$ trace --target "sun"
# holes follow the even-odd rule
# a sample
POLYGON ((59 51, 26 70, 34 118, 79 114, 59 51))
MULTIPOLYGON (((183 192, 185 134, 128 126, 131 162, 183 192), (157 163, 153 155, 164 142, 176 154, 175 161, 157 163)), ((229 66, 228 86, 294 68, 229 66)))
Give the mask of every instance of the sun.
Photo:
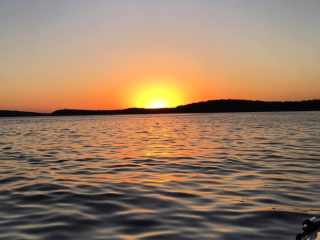
POLYGON ((174 107, 175 103, 175 101, 172 97, 169 91, 164 89, 154 88, 156 89, 146 89, 142 95, 141 102, 141 106, 145 108, 151 108, 155 109, 160 108, 165 108, 174 107))
POLYGON ((152 78, 154 79, 148 79, 137 89, 135 97, 135 106, 141 108, 172 108, 178 106, 181 102, 181 98, 178 90, 168 81, 164 81, 162 77, 162 79, 152 78))
POLYGON ((161 108, 166 108, 168 107, 168 103, 163 100, 155 99, 156 100, 151 100, 148 105, 149 105, 148 108, 156 108, 154 109, 161 108))

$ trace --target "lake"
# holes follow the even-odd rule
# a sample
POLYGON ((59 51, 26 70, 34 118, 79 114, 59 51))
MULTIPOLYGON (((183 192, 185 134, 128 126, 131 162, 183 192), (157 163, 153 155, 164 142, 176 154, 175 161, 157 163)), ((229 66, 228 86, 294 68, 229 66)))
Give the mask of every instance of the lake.
POLYGON ((93 116, 0 118, 0 240, 62 240, 66 239, 89 240, 116 239, 120 240, 191 239, 243 240, 251 239, 261 240, 292 240, 301 229, 301 223, 307 218, 320 215, 320 112, 280 112, 276 113, 235 113, 93 116))

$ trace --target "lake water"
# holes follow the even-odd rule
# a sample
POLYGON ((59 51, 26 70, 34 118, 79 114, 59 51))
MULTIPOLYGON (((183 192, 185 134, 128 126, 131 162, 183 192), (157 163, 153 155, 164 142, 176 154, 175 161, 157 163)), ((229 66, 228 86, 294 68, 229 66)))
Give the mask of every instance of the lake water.
POLYGON ((283 113, 246 113, 100 116, 9 118, 0 118, 0 240, 62 240, 66 239, 83 240, 113 239, 126 240, 177 239, 258 240, 292 240, 301 229, 301 223, 307 218, 320 215, 320 112, 287 112, 283 113))

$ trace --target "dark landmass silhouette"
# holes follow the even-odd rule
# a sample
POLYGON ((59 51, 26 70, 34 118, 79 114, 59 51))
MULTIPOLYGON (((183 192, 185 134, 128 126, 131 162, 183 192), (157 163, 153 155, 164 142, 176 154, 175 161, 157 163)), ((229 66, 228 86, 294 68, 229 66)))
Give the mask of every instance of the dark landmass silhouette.
POLYGON ((227 100, 212 100, 184 105, 179 106, 175 108, 163 108, 155 109, 135 108, 131 108, 120 110, 89 110, 67 109, 58 110, 49 114, 30 112, 0 110, 0 117, 10 117, 33 116, 63 116, 86 115, 109 115, 132 114, 157 114, 180 113, 207 113, 230 112, 266 112, 289 111, 320 111, 320 100, 292 101, 281 102, 279 101, 267 101, 239 100, 229 99, 227 100))
POLYGON ((17 117, 34 116, 48 116, 52 114, 41 113, 35 112, 33 112, 17 111, 5 110, 0 110, 0 117, 17 117))
POLYGON ((176 107, 179 112, 185 112, 195 113, 197 112, 201 113, 208 112, 256 112, 279 111, 316 111, 320 110, 320 100, 295 101, 288 101, 284 102, 276 101, 264 101, 242 100, 211 100, 204 102, 194 103, 176 107))
POLYGON ((127 108, 129 109, 117 110, 76 110, 66 109, 54 111, 52 114, 53 116, 74 115, 111 115, 130 114, 160 114, 171 113, 175 113, 176 108, 163 108, 155 109, 135 108, 127 108))

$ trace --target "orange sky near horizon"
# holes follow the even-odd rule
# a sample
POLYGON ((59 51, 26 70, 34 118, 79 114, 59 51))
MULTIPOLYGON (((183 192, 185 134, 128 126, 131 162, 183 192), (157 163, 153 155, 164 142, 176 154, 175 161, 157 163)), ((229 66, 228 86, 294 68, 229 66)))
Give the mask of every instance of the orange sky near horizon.
POLYGON ((100 0, 88 1, 78 0, 45 2, 38 0, 32 0, 25 2, 1 1, 0 6, 0 29, 2 37, 0 41, 0 109, 28 111, 49 112, 59 109, 122 109, 134 107, 173 107, 189 103, 217 99, 241 99, 275 101, 320 99, 320 69, 317 65, 320 61, 320 24, 320 3, 309 0, 302 2, 296 0, 280 2, 273 0, 266 2, 259 2, 251 0, 205 1, 154 1, 146 0, 109 2, 100 0))

